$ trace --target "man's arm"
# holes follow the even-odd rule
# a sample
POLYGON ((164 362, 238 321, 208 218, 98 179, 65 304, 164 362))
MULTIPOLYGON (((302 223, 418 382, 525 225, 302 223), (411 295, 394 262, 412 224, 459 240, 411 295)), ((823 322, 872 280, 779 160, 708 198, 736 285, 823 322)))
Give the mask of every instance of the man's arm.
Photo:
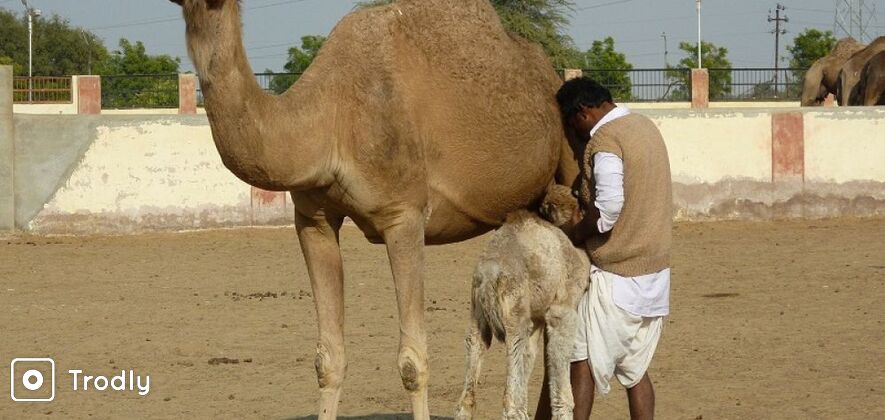
POLYGON ((581 245, 593 235, 607 232, 611 230, 619 217, 624 203, 623 178, 623 162, 620 157, 611 153, 600 152, 594 155, 593 174, 595 182, 595 190, 594 207, 586 212, 582 218, 578 214, 573 221, 573 227, 566 233, 575 245, 581 245))
POLYGON ((612 230, 623 208, 624 200, 624 191, 623 186, 624 168, 622 159, 614 154, 601 151, 593 156, 594 162, 593 173, 596 181, 595 198, 595 206, 598 211, 599 217, 597 224, 598 231, 603 233, 612 230))

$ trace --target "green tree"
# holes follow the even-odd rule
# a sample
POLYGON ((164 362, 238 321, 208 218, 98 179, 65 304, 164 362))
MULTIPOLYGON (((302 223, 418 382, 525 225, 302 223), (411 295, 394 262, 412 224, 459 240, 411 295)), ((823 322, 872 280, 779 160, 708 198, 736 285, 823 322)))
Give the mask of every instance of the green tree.
MULTIPOLYGON (((46 17, 35 17, 33 37, 33 72, 35 76, 63 76, 79 74, 91 74, 103 62, 108 59, 108 52, 101 39, 94 34, 81 28, 71 26, 68 21, 57 15, 46 17)), ((7 57, 14 65, 16 75, 28 75, 28 35, 26 18, 0 8, 0 57, 7 57)))
MULTIPOLYGON (((731 85, 732 81, 731 64, 727 57, 728 50, 724 47, 718 47, 708 42, 702 42, 701 47, 703 58, 702 67, 708 69, 710 81, 709 92, 711 99, 722 99, 728 96, 732 91, 731 85)), ((690 75, 688 69, 697 68, 697 43, 681 42, 678 47, 687 55, 675 66, 668 66, 667 77, 675 83, 672 95, 674 98, 689 99, 690 75)))
POLYGON ((150 107, 176 107, 178 103, 178 75, 181 59, 165 55, 148 55, 142 41, 133 43, 124 38, 119 41, 120 49, 113 52, 108 60, 102 64, 98 70, 102 76, 102 102, 104 107, 115 108, 150 107))
POLYGON ((28 53, 28 36, 26 25, 21 22, 15 14, 4 9, 0 9, 0 57, 5 57, 4 64, 14 66, 14 75, 27 75, 28 53))
MULTIPOLYGON (((574 4, 572 0, 491 0, 503 24, 509 31, 517 34, 528 40, 539 43, 545 50, 555 68, 582 68, 583 59, 582 55, 574 45, 573 40, 563 33, 563 29, 569 22, 568 15, 574 4)), ((369 0, 356 3, 358 8, 379 6, 391 3, 396 0, 369 0)))
POLYGON ((301 37, 301 47, 293 47, 288 50, 289 58, 283 69, 292 74, 276 75, 271 79, 269 88, 275 93, 280 94, 284 92, 297 81, 300 76, 308 67, 312 62, 326 40, 326 37, 315 35, 310 35, 301 37))
POLYGON ((368 8, 386 5, 394 2, 396 0, 369 0, 365 1, 358 1, 355 6, 355 8, 368 8))
POLYGON ((628 72, 634 68, 627 60, 625 55, 615 50, 613 37, 608 37, 601 41, 594 41, 590 49, 583 53, 588 71, 584 71, 586 75, 596 80, 609 89, 614 97, 619 100, 632 100, 632 84, 628 72))
POLYGON ((571 0, 492 0, 493 5, 498 13, 504 26, 510 31, 517 34, 530 41, 538 42, 544 49, 555 68, 570 68, 581 67, 582 58, 571 38, 563 33, 563 29, 569 22, 568 15, 574 4, 571 0))
POLYGON ((832 51, 837 41, 831 31, 821 31, 809 28, 805 30, 794 39, 793 44, 786 48, 791 54, 790 67, 797 69, 807 69, 818 59, 827 55, 832 51))
POLYGON ((13 74, 15 75, 19 74, 22 70, 22 66, 14 61, 11 57, 5 56, 0 56, 0 65, 8 65, 13 66, 13 74))
POLYGON ((787 90, 788 96, 797 98, 801 95, 802 83, 804 79, 806 69, 810 68, 814 62, 830 53, 836 45, 837 40, 831 31, 820 31, 816 29, 808 28, 798 35, 787 49, 791 53, 790 67, 794 69, 792 72, 793 80, 787 90))

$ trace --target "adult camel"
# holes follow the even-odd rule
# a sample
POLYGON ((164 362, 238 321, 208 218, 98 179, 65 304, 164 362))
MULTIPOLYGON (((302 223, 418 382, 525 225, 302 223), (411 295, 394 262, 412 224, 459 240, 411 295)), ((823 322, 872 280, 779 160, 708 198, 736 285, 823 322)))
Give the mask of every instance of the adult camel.
POLYGON ((801 97, 801 106, 821 106, 829 94, 837 94, 837 83, 840 71, 845 62, 856 52, 861 50, 866 46, 851 38, 843 38, 837 42, 830 54, 821 58, 814 62, 805 75, 801 97))
POLYGON ((852 103, 851 99, 857 97, 856 89, 865 65, 873 57, 880 52, 885 50, 885 36, 881 36, 872 41, 868 46, 861 50, 854 53, 845 63, 842 67, 839 76, 839 80, 837 84, 837 97, 840 101, 840 105, 860 105, 856 102, 852 103))
POLYGON ((573 180, 578 170, 566 141, 554 95, 561 83, 541 48, 506 32, 491 5, 486 0, 401 0, 391 5, 353 12, 338 23, 312 65, 292 88, 278 97, 264 93, 255 80, 243 47, 239 2, 232 0, 171 0, 182 6, 189 54, 198 73, 213 138, 225 166, 246 183, 268 190, 290 191, 295 207, 295 224, 314 293, 319 333, 315 363, 320 390, 319 419, 335 418, 345 372, 343 275, 338 236, 345 215, 351 218, 371 242, 386 244, 396 291, 400 326, 398 365, 404 386, 410 394, 415 419, 428 419, 427 388, 428 375, 423 302, 424 245, 450 243, 477 236, 502 224, 508 212, 536 205, 554 175, 564 182, 573 180))
POLYGON ((871 58, 866 64, 863 70, 854 95, 849 99, 849 103, 866 106, 885 105, 885 51, 881 51, 871 58))

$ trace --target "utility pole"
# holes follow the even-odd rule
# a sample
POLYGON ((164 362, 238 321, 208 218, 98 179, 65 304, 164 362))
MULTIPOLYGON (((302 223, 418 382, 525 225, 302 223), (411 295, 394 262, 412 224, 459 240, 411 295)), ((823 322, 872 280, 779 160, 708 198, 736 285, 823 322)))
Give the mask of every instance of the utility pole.
POLYGON ((28 20, 29 50, 29 66, 28 89, 28 97, 29 103, 33 101, 33 18, 41 16, 41 10, 32 8, 28 3, 27 0, 21 0, 26 10, 28 20))
POLYGON ((89 76, 90 75, 92 75, 92 62, 91 47, 91 43, 88 36, 87 37, 86 32, 81 32, 81 35, 85 42, 87 47, 88 59, 88 67, 87 67, 89 76))
POLYGON ((697 68, 700 69, 702 68, 702 52, 701 29, 701 0, 696 0, 697 20, 698 39, 697 48, 697 55, 698 59, 697 68))
POLYGON ((784 6, 778 3, 776 7, 774 19, 770 16, 771 11, 769 10, 768 22, 775 22, 775 28, 773 32, 775 35, 775 59, 774 64, 775 68, 774 77, 774 87, 775 97, 778 93, 779 65, 779 39, 780 35, 785 34, 786 30, 781 28, 781 22, 786 23, 790 20, 785 16, 781 17, 781 12, 786 10, 784 6))
POLYGON ((666 32, 662 32, 661 37, 663 38, 664 46, 664 54, 665 68, 669 67, 668 56, 668 49, 667 36, 666 32))

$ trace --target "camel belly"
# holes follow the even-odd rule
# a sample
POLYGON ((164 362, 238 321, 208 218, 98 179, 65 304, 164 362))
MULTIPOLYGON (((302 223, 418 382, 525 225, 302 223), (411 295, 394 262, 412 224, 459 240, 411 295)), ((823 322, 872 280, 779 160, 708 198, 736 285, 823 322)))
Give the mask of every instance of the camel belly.
POLYGON ((540 200, 549 180, 537 180, 524 182, 520 187, 502 191, 492 188, 485 192, 477 191, 476 184, 466 189, 431 189, 428 202, 429 216, 425 223, 425 243, 430 244, 442 244, 462 241, 481 235, 502 225, 509 213, 518 210, 532 207, 540 200))
MULTIPOLYGON (((425 245, 438 245, 458 242, 470 239, 484 234, 500 226, 508 213, 529 206, 517 206, 516 208, 500 207, 493 218, 473 215, 456 204, 436 194, 431 194, 428 205, 429 209, 429 215, 425 222, 425 245)), ((350 215, 352 219, 370 243, 377 244, 384 243, 381 233, 374 227, 375 223, 358 215, 350 215)))
POLYGON ((469 239, 484 234, 500 225, 486 223, 465 213, 452 203, 447 201, 438 201, 431 197, 430 215, 425 224, 425 243, 429 245, 452 243, 469 239))

